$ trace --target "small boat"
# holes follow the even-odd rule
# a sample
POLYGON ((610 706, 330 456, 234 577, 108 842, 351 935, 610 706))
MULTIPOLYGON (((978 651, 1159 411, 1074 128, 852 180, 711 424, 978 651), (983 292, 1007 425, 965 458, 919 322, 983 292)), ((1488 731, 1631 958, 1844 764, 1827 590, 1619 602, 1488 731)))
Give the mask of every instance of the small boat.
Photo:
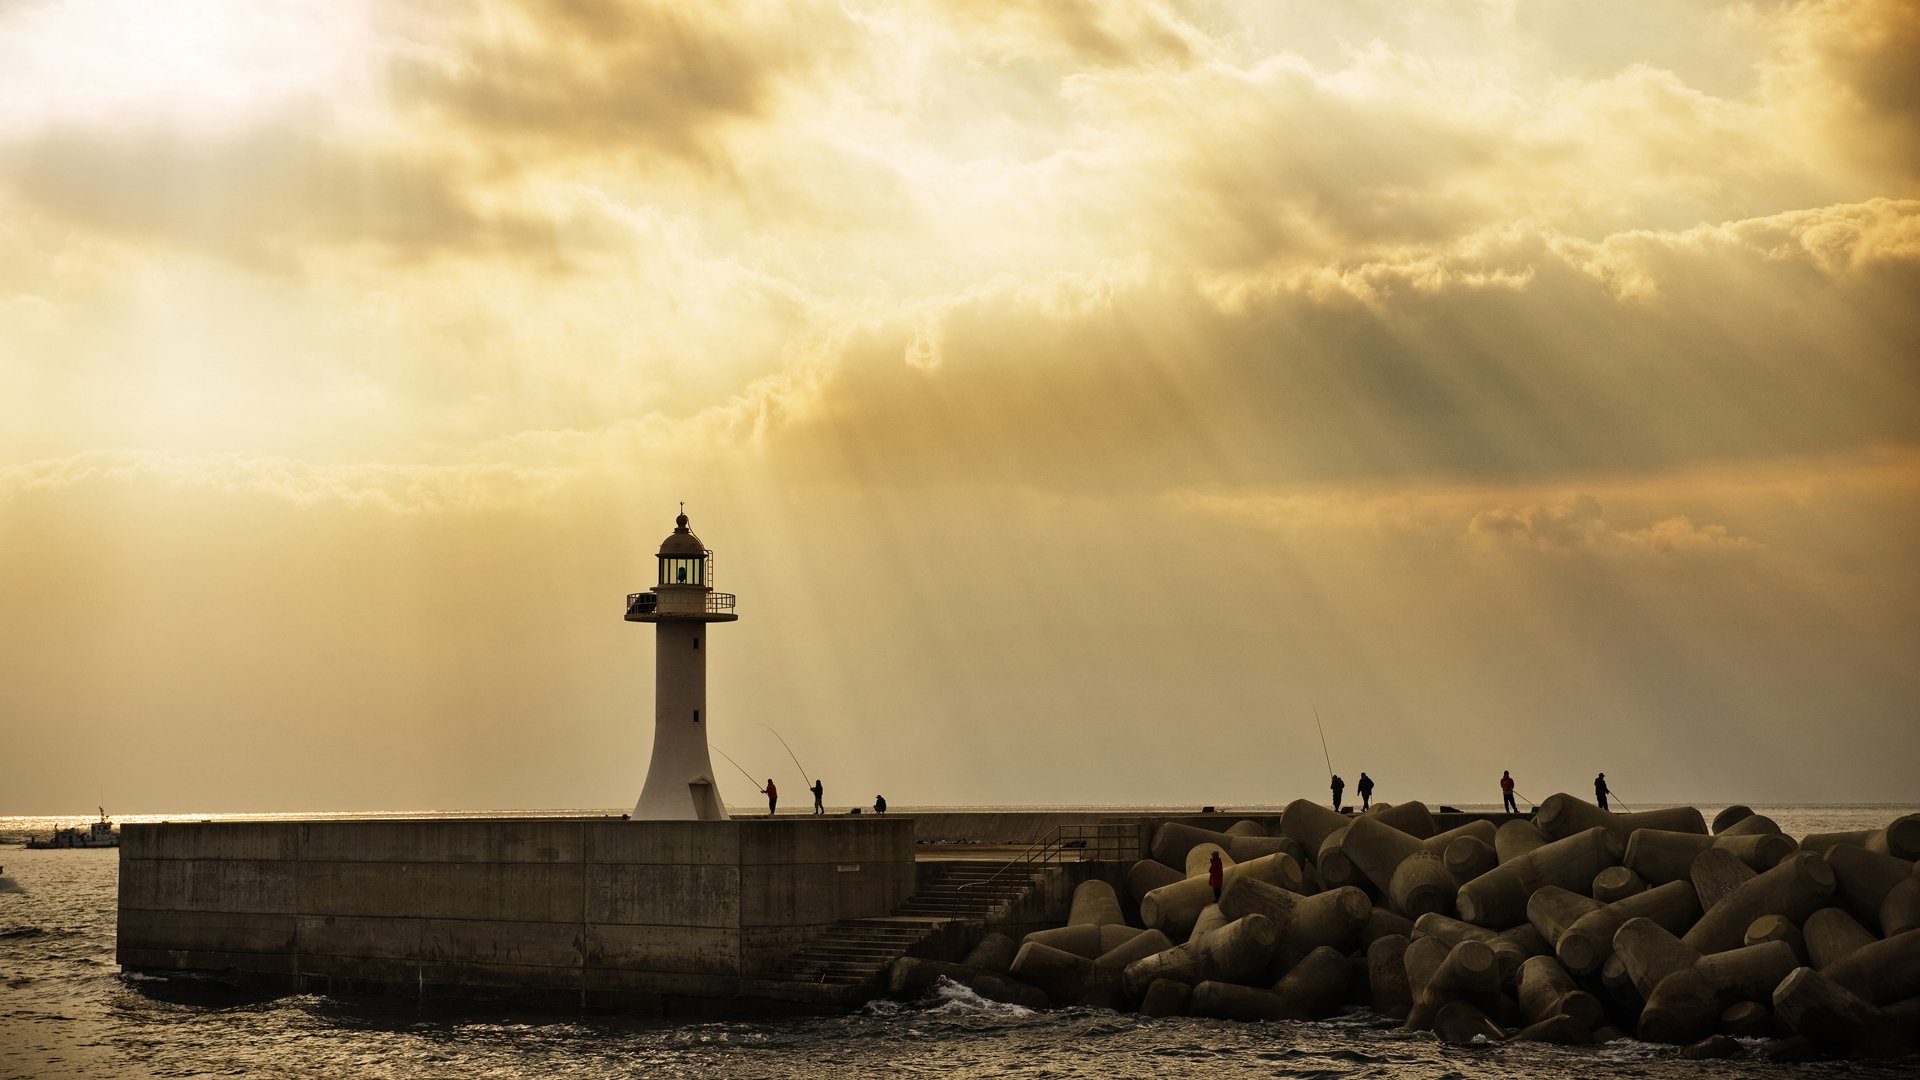
POLYGON ((57 829, 49 839, 32 838, 27 841, 26 847, 32 849, 109 848, 120 847, 120 836, 102 807, 99 821, 91 823, 84 829, 77 827, 57 829))

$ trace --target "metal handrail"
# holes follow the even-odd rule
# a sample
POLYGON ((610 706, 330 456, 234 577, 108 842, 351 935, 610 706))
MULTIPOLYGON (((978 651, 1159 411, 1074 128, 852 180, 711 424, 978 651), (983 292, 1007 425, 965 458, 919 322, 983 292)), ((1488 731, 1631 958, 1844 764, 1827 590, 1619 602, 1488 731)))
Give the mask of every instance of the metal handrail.
MULTIPOLYGON (((647 614, 658 613, 659 594, 651 591, 646 591, 627 595, 627 614, 647 614)), ((705 596, 704 612, 708 614, 733 614, 736 602, 736 594, 716 592, 710 592, 705 596)))
POLYGON ((1077 849, 1086 850, 1089 837, 1095 843, 1092 849, 1095 860, 1120 860, 1129 856, 1116 844, 1110 852, 1106 841, 1113 830, 1128 827, 1123 823, 1095 822, 1057 825, 992 874, 980 881, 963 883, 957 889, 995 883, 1009 872, 1028 867, 1036 862, 1043 867, 1054 861, 1063 861, 1070 840, 1076 842, 1077 849))

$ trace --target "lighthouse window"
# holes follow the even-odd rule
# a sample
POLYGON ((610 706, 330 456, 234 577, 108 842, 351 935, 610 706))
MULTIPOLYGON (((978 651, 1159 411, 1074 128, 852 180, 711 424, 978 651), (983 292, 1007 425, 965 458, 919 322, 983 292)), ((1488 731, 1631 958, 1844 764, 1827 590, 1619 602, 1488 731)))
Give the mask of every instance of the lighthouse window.
POLYGON ((700 640, 697 636, 692 639, 693 648, 697 651, 700 647, 700 640))
POLYGON ((704 560, 699 558, 664 557, 660 561, 660 583, 674 585, 704 585, 704 560))
POLYGON ((696 709, 697 710, 693 710, 693 722, 697 724, 700 722, 700 711, 696 709))

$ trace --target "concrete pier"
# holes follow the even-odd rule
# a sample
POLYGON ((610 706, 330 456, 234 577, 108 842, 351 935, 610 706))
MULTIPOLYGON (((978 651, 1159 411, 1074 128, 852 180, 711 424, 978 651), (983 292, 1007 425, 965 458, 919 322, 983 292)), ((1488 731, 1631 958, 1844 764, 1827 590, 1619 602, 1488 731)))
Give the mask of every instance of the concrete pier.
POLYGON ((910 818, 847 817, 827 819, 636 822, 613 819, 453 820, 131 824, 122 827, 117 960, 131 970, 220 972, 251 986, 295 992, 401 992, 417 996, 506 997, 556 1004, 678 1014, 756 995, 750 980, 768 975, 799 944, 841 918, 885 915, 914 893, 917 879, 910 818))

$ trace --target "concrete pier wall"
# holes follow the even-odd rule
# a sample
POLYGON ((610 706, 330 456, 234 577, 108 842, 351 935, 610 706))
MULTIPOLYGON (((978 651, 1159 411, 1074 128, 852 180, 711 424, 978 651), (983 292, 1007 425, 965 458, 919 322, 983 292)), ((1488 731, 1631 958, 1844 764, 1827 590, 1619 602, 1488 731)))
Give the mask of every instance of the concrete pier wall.
POLYGON ((916 879, 911 818, 843 817, 665 823, 612 820, 468 820, 133 824, 122 829, 117 960, 131 969, 218 971, 269 988, 324 992, 407 989, 548 999, 558 1004, 667 1010, 670 999, 726 999, 735 995, 739 980, 769 973, 790 951, 838 919, 887 914, 914 892, 916 879))

